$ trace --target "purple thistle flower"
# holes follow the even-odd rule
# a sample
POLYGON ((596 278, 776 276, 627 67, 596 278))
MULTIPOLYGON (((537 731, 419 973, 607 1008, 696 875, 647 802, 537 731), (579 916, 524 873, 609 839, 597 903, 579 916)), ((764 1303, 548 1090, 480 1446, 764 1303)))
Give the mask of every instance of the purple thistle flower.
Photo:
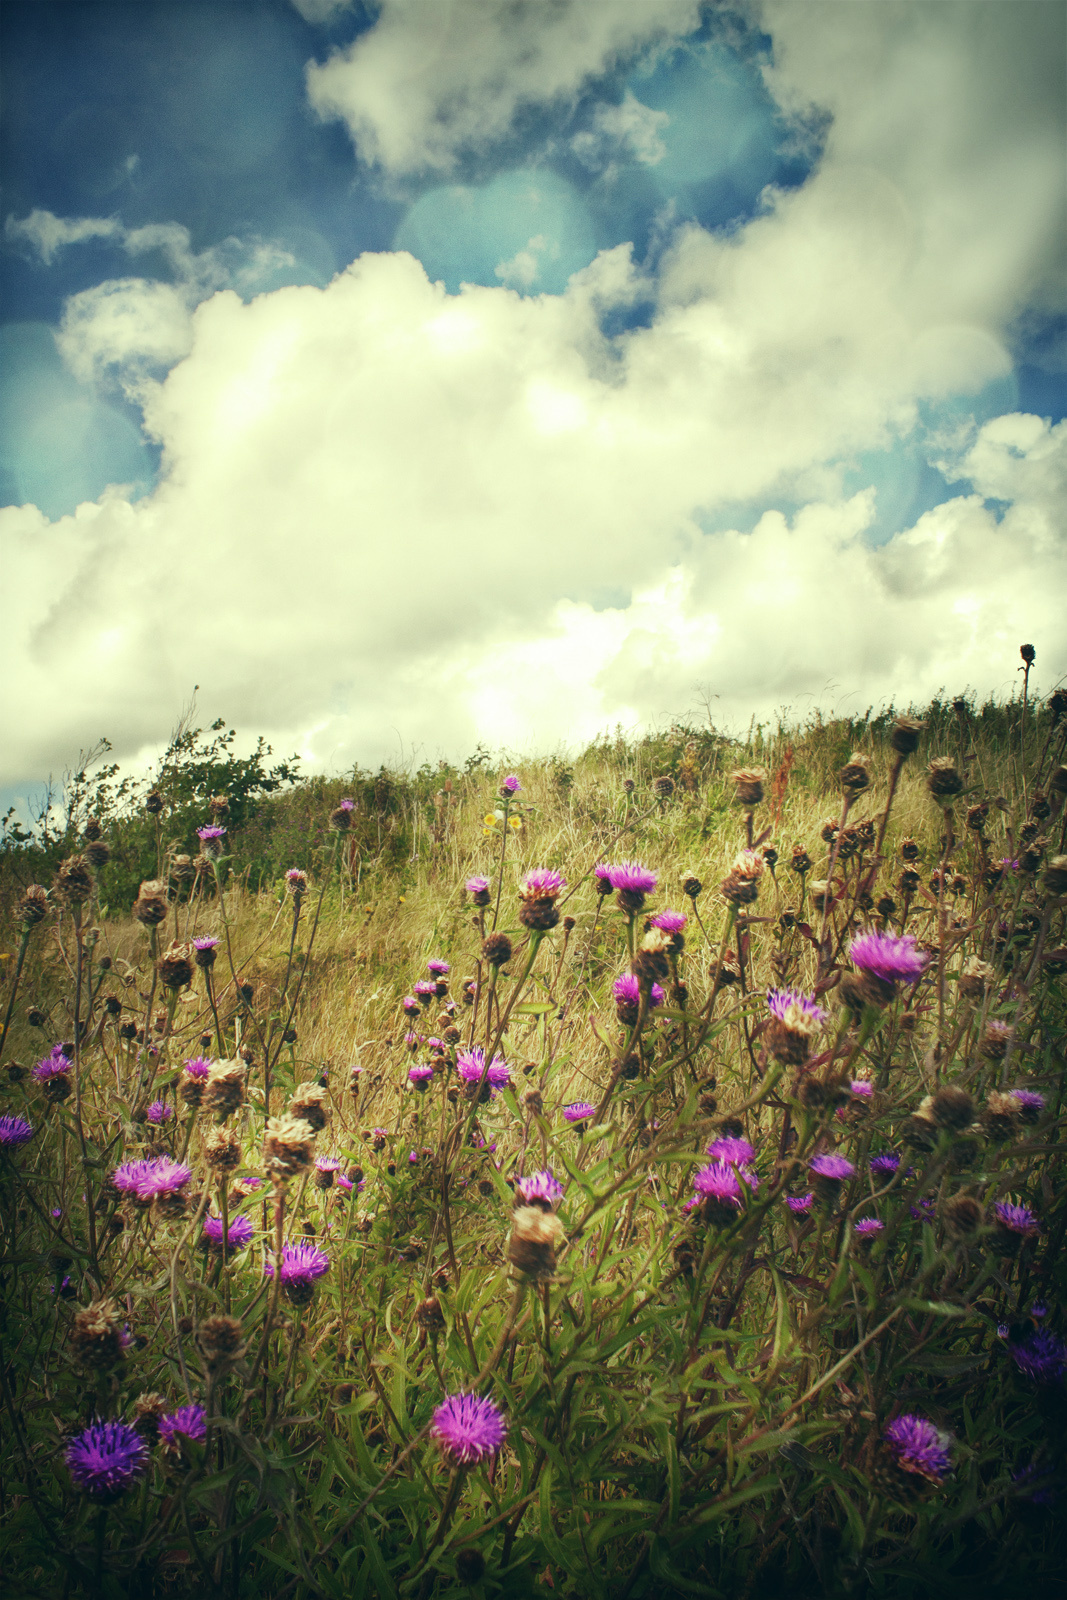
POLYGON ((490 888, 489 879, 483 876, 473 876, 467 880, 465 886, 466 892, 472 895, 487 894, 490 888))
POLYGON ((853 1080, 850 1084, 850 1092, 854 1097, 862 1099, 869 1099, 873 1097, 874 1091, 874 1087, 872 1083, 866 1080, 853 1080))
POLYGON ((56 1076, 69 1074, 73 1069, 73 1063, 57 1045, 49 1055, 39 1060, 32 1070, 32 1076, 38 1083, 44 1083, 56 1076))
POLYGON ((734 1167, 723 1161, 715 1161, 701 1168, 693 1175, 693 1183, 698 1195, 705 1199, 710 1198, 720 1203, 739 1209, 742 1198, 741 1181, 734 1167))
POLYGON ((125 1195, 133 1195, 137 1193, 139 1185, 148 1175, 153 1163, 147 1159, 136 1159, 121 1164, 114 1169, 111 1179, 113 1187, 125 1195))
POLYGON ((427 1063, 417 1064, 411 1066, 408 1071, 408 1080, 416 1090, 424 1090, 428 1087, 434 1076, 434 1068, 427 1063))
POLYGON ((667 909, 649 918, 651 925, 671 934, 676 934, 682 932, 687 924, 687 914, 667 909))
POLYGON ((515 1183, 515 1191, 525 1204, 543 1203, 544 1208, 555 1210, 564 1193, 564 1187, 555 1177, 550 1169, 546 1168, 527 1176, 516 1178, 515 1183))
POLYGON ((1 1115, 0 1120, 0 1147, 9 1148, 18 1147, 33 1138, 34 1130, 31 1124, 24 1119, 15 1115, 1 1115))
MULTIPOLYGON (((618 1009, 632 1009, 635 1017, 640 1003, 640 986, 638 978, 631 972, 619 976, 613 983, 613 995, 618 1009)), ((649 1005, 651 1010, 661 1005, 666 997, 660 984, 653 983, 650 990, 649 1005)))
POLYGON ((194 937, 192 941, 195 951, 208 951, 216 949, 220 943, 220 938, 213 936, 206 935, 194 937))
POLYGON ((475 1085, 481 1082, 487 1082, 493 1093, 511 1083, 510 1070, 501 1056, 495 1056, 486 1071, 486 1060, 484 1050, 480 1047, 473 1047, 471 1050, 457 1052, 456 1063, 458 1074, 468 1084, 475 1085))
POLYGON ((883 1151, 872 1157, 869 1163, 869 1170, 879 1178, 889 1178, 897 1171, 900 1165, 900 1156, 891 1151, 883 1151))
POLYGON ((447 1053, 447 1046, 443 1040, 435 1036, 431 1036, 425 1041, 427 1046, 432 1053, 436 1055, 443 1055, 447 1053))
POLYGON ((1047 1329, 1039 1328, 1017 1343, 1008 1343, 1008 1353, 1024 1376, 1041 1383, 1056 1383, 1062 1381, 1067 1371, 1067 1346, 1062 1339, 1047 1329))
POLYGON ((402 1008, 406 1014, 410 1017, 418 1016, 421 1010, 419 1000, 413 995, 406 995, 402 1001, 402 1008))
MULTIPOLYGON (((342 1172, 338 1172, 335 1176, 335 1186, 343 1192, 350 1193, 356 1186, 351 1178, 342 1172)), ((361 1180, 360 1189, 363 1186, 361 1180)))
POLYGON ((166 1102, 158 1100, 153 1102, 147 1107, 146 1114, 147 1121, 157 1126, 161 1126, 173 1118, 173 1110, 166 1102))
POLYGON ((348 812, 352 812, 355 808, 355 801, 350 797, 345 797, 340 800, 338 809, 348 812))
MULTIPOLYGON (((250 1245, 253 1235, 253 1225, 250 1218, 239 1214, 230 1220, 226 1236, 227 1249, 242 1249, 250 1245)), ((209 1243, 221 1248, 223 1237, 223 1219, 207 1213, 203 1222, 203 1233, 209 1243)))
POLYGON ((994 1210, 998 1224, 1006 1231, 1026 1239, 1035 1238, 1040 1232, 1040 1225, 1035 1215, 1028 1207, 1001 1201, 994 1204, 994 1210))
POLYGON ((148 1445, 131 1425, 117 1421, 93 1423, 72 1439, 63 1453, 75 1487, 92 1498, 103 1501, 116 1499, 144 1474, 149 1458, 148 1445))
POLYGON ((909 1214, 913 1220, 925 1222, 933 1220, 935 1209, 935 1202, 932 1196, 925 1196, 920 1198, 916 1205, 909 1205, 909 1214))
POLYGON ((755 1150, 749 1142, 741 1138, 724 1137, 714 1140, 707 1148, 707 1154, 715 1160, 723 1161, 735 1166, 744 1166, 754 1162, 755 1150))
POLYGON ((814 1201, 814 1196, 811 1192, 798 1197, 786 1196, 786 1203, 789 1209, 795 1214, 805 1214, 811 1211, 814 1201))
POLYGON ((874 1218, 861 1218, 854 1224, 854 1232, 857 1236, 865 1237, 877 1234, 884 1230, 884 1224, 881 1220, 874 1218))
POLYGON ((768 990, 767 1005, 772 1016, 794 1031, 810 1034, 827 1021, 828 1013, 812 998, 797 989, 768 990))
POLYGON ((186 1060, 183 1067, 184 1074, 190 1078, 201 1081, 206 1079, 212 1066, 212 1061, 207 1058, 200 1057, 186 1060))
POLYGON ((594 1116, 597 1108, 589 1102, 575 1102, 563 1107, 563 1116, 571 1124, 583 1122, 594 1116))
POLYGON ((187 1184, 192 1176, 192 1168, 169 1157, 163 1156, 145 1162, 145 1169, 137 1179, 135 1190, 138 1200, 145 1202, 164 1196, 175 1194, 187 1184))
POLYGON ((404 1040, 405 1047, 412 1053, 417 1049, 422 1040, 422 1036, 415 1032, 410 1030, 405 1033, 404 1040))
POLYGON ((565 886, 566 880, 557 872, 551 869, 539 868, 527 872, 519 891, 521 899, 528 901, 554 900, 565 886))
POLYGON ((515 796, 521 789, 521 784, 518 776, 513 773, 505 777, 501 785, 501 791, 507 797, 515 796))
POLYGON ((612 891, 611 876, 611 868, 609 864, 604 862, 597 862, 593 869, 595 884, 598 895, 605 896, 612 891))
POLYGON ((915 938, 909 934, 898 936, 871 929, 853 939, 849 951, 850 959, 855 967, 889 983, 917 979, 925 969, 928 959, 926 953, 917 948, 915 938))
POLYGON ((1039 1320, 1044 1318, 1047 1314, 1048 1310, 1047 1305, 1042 1301, 1034 1301, 1030 1307, 1030 1316, 1039 1320))
POLYGON ((502 1413, 491 1399, 470 1394, 448 1396, 433 1414, 431 1432, 447 1462, 453 1466, 477 1463, 497 1453, 503 1444, 507 1431, 507 1423, 502 1413))
POLYGON ((318 1171, 323 1172, 335 1173, 339 1171, 341 1167, 341 1163, 338 1158, 330 1156, 321 1155, 315 1158, 315 1166, 318 1171))
MULTIPOLYGON (((328 1255, 314 1244, 304 1241, 295 1244, 288 1244, 283 1247, 281 1267, 281 1280, 284 1285, 299 1284, 309 1286, 330 1269, 330 1261, 328 1255)), ((267 1257, 264 1266, 265 1275, 272 1278, 274 1270, 273 1258, 267 1257)))
POLYGON ((414 996, 423 1006, 428 1005, 436 996, 436 984, 428 980, 420 980, 413 985, 414 996))
POLYGON ((226 834, 226 828, 220 825, 212 824, 196 830, 202 854, 211 859, 217 859, 221 853, 223 840, 226 834))
POLYGON ((633 860, 627 860, 607 866, 607 876, 612 888, 620 896, 620 907, 632 912, 642 909, 645 897, 655 891, 658 881, 657 873, 633 860))
POLYGON ((914 1414, 902 1414, 887 1424, 883 1432, 883 1438, 889 1451, 902 1470, 922 1476, 939 1485, 951 1466, 948 1450, 949 1436, 940 1432, 931 1421, 914 1414))
POLYGON ((816 1177, 836 1183, 843 1182, 855 1175, 855 1167, 846 1157, 833 1154, 822 1154, 814 1157, 808 1162, 809 1169, 816 1177))
POLYGON ((196 1442, 204 1441, 206 1434, 206 1420, 204 1407, 198 1404, 193 1404, 178 1408, 175 1412, 162 1416, 159 1421, 159 1435, 164 1445, 178 1449, 181 1438, 196 1442))
POLYGON ((1045 1107, 1045 1096, 1036 1091, 1025 1089, 1015 1089, 1010 1091, 1011 1095, 1016 1101, 1023 1112, 1029 1112, 1037 1116, 1045 1107))
POLYGON ((450 970, 450 964, 442 959, 438 958, 432 958, 427 963, 427 970, 435 977, 442 977, 447 975, 450 970))

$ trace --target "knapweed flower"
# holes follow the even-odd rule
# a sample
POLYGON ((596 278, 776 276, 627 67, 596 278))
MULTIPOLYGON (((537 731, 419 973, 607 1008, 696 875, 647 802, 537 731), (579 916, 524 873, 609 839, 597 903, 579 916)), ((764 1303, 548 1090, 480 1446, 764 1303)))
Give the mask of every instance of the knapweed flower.
POLYGON ((782 1064, 801 1066, 807 1061, 811 1053, 813 1035, 827 1021, 827 1014, 811 997, 793 989, 768 991, 767 1002, 770 1018, 764 1035, 770 1054, 782 1064))
MULTIPOLYGON (((244 1249, 250 1244, 253 1236, 253 1225, 250 1218, 240 1215, 231 1219, 226 1233, 227 1250, 244 1249)), ((223 1238, 223 1219, 209 1214, 204 1217, 203 1226, 203 1234, 210 1248, 221 1250, 223 1238)))
POLYGON ((811 1192, 797 1197, 790 1196, 786 1197, 787 1207, 795 1214, 805 1214, 811 1211, 814 1201, 814 1196, 811 1192))
POLYGON ((215 953, 220 943, 219 939, 214 936, 205 935, 196 937, 192 940, 194 964, 204 969, 210 969, 214 964, 216 957, 215 953))
MULTIPOLYGON (((625 1026, 632 1027, 637 1021, 640 1009, 641 987, 639 980, 633 973, 626 973, 621 975, 614 981, 612 993, 615 1000, 617 1019, 625 1026)), ((648 1007, 653 1009, 661 1005, 666 997, 664 991, 658 983, 654 982, 650 985, 648 1007)))
POLYGON ((734 1220, 742 1204, 742 1191, 740 1178, 734 1167, 725 1162, 715 1161, 699 1169, 693 1176, 693 1185, 707 1221, 722 1225, 734 1220))
POLYGON ((507 1433, 507 1423, 502 1413, 491 1399, 470 1394, 458 1394, 446 1398, 434 1412, 430 1431, 447 1463, 452 1466, 468 1465, 482 1461, 494 1455, 500 1450, 507 1433))
POLYGON ((308 885, 307 875, 303 870, 294 867, 287 870, 285 874, 285 882, 287 891, 299 899, 306 892, 308 885))
POLYGON ((869 1168, 872 1174, 881 1180, 888 1180, 899 1169, 901 1157, 892 1151, 883 1151, 872 1157, 869 1162, 869 1168))
POLYGON ((197 834, 200 844, 201 853, 210 859, 218 859, 221 854, 223 840, 226 834, 226 828, 220 825, 210 825, 197 829, 197 834))
POLYGON ((419 980, 413 987, 415 999, 423 1006, 428 1006, 436 997, 436 984, 429 980, 419 980))
POLYGON ((512 797, 520 791, 522 786, 518 776, 514 774, 510 774, 503 779, 501 786, 501 794, 506 798, 512 797))
POLYGON ((519 890, 520 903, 519 916, 520 923, 532 931, 547 931, 558 924, 559 915, 554 903, 565 886, 565 881, 559 873, 551 869, 541 868, 527 872, 519 890))
POLYGON ((884 1231, 884 1224, 881 1220, 874 1218, 861 1218, 855 1224, 853 1230, 856 1236, 863 1238, 872 1236, 884 1231))
POLYGON ((745 1139, 737 1137, 722 1137, 709 1144, 706 1152, 713 1160, 725 1162, 738 1167, 750 1165, 755 1159, 755 1148, 745 1139))
POLYGON ((654 915, 649 919, 651 925, 671 934, 677 934, 682 932, 687 924, 687 915, 677 911, 667 909, 654 915))
POLYGON ((874 1085, 868 1080, 851 1080, 849 1087, 850 1094, 857 1099, 866 1100, 872 1099, 874 1094, 874 1085))
POLYGON ((212 1065, 211 1060, 202 1057, 185 1060, 179 1082, 179 1092, 184 1103, 193 1109, 201 1104, 204 1087, 212 1065))
POLYGON ((1009 1092, 1018 1105, 1020 1118, 1024 1123, 1032 1124, 1038 1121, 1045 1105, 1045 1097, 1037 1091, 1026 1089, 1015 1089, 1009 1092))
POLYGON ((759 882, 765 867, 764 857, 756 850, 744 849, 739 853, 726 877, 719 886, 726 900, 737 907, 751 904, 757 899, 759 882))
POLYGON ((132 1426, 118 1420, 106 1422, 95 1422, 73 1438, 67 1446, 64 1455, 75 1488, 102 1503, 116 1499, 144 1474, 149 1460, 149 1451, 146 1442, 132 1426))
MULTIPOLYGON (((283 1291, 294 1306, 309 1303, 313 1293, 315 1281, 330 1269, 330 1261, 328 1255, 316 1245, 306 1241, 295 1244, 288 1244, 283 1247, 280 1276, 283 1291)), ((272 1258, 268 1256, 264 1266, 265 1275, 273 1277, 274 1263, 272 1258)))
POLYGON ((131 1198, 136 1196, 139 1184, 146 1178, 152 1165, 152 1161, 147 1159, 137 1159, 121 1164, 114 1169, 111 1178, 111 1184, 119 1193, 131 1198))
POLYGON ((809 1169, 815 1177, 837 1183, 841 1183, 853 1176, 855 1172, 853 1164, 845 1157, 833 1154, 822 1154, 814 1156, 809 1163, 809 1169))
POLYGON ((445 977, 450 971, 450 964, 442 959, 438 958, 433 958, 427 961, 427 969, 434 978, 445 977))
POLYGON ((346 832, 350 830, 352 823, 352 816, 355 806, 354 799, 347 797, 341 800, 339 804, 329 815, 328 822, 333 831, 346 832))
POLYGON ((892 1420, 883 1431, 883 1440, 896 1465, 907 1472, 922 1476, 938 1486, 951 1468, 948 1447, 951 1437, 938 1430, 932 1422, 918 1415, 905 1413, 892 1420))
POLYGON ((609 864, 607 871, 608 880, 617 897, 620 908, 628 914, 636 913, 643 908, 646 896, 654 892, 658 881, 657 873, 633 860, 627 860, 614 864, 609 864))
POLYGON ((204 1407, 197 1403, 179 1408, 175 1411, 161 1417, 159 1421, 159 1435, 164 1448, 174 1452, 179 1451, 182 1439, 196 1442, 202 1442, 206 1436, 206 1416, 204 1407))
POLYGON ((545 1168, 527 1176, 519 1177, 515 1180, 515 1198, 526 1205, 539 1207, 544 1210, 555 1210, 564 1193, 564 1187, 555 1177, 550 1168, 545 1168))
POLYGON ((1 1115, 0 1120, 0 1148, 15 1148, 29 1141, 34 1136, 34 1129, 28 1121, 16 1115, 1 1115))
POLYGON ((419 1001, 414 995, 405 995, 402 1000, 402 1008, 406 1015, 410 1017, 419 1016, 421 1009, 419 1001))
POLYGON ((897 936, 871 928, 853 939, 849 948, 849 957, 857 970, 890 986, 891 994, 896 983, 900 981, 913 981, 920 977, 929 961, 926 953, 918 949, 914 936, 907 934, 897 936))
POLYGON ((1014 1236, 1019 1240, 1036 1238, 1040 1232, 1040 1225, 1034 1213, 1026 1206, 1003 1201, 995 1203, 993 1209, 996 1223, 999 1229, 1009 1236, 1014 1236))
POLYGON ((1062 1381, 1067 1371, 1067 1346, 1062 1339, 1047 1329, 1039 1328, 1019 1341, 1008 1343, 1008 1352, 1022 1374, 1034 1381, 1042 1383, 1057 1383, 1062 1381))
POLYGON ((603 898, 614 891, 611 881, 611 867, 606 862, 598 862, 593 869, 594 887, 598 897, 603 898))
POLYGON ((139 1177, 136 1184, 135 1193, 138 1200, 144 1203, 177 1195, 191 1179, 193 1171, 190 1167, 167 1156, 150 1159, 146 1164, 146 1169, 139 1177))
POLYGON ((161 1126, 173 1118, 173 1110, 166 1102, 158 1100, 149 1104, 145 1113, 147 1121, 157 1126, 161 1126))
POLYGON ((489 905, 491 900, 489 880, 483 876, 473 876, 466 881, 465 888, 467 893, 471 895, 475 905, 482 907, 489 905))
POLYGON ((411 1066, 408 1071, 407 1077, 413 1088, 418 1091, 423 1092, 428 1088, 434 1077, 434 1070, 432 1066, 426 1063, 418 1063, 411 1066))
POLYGON ((486 1068, 485 1051, 479 1046, 468 1050, 458 1052, 456 1060, 457 1072, 472 1091, 480 1084, 492 1093, 511 1084, 510 1070, 502 1057, 496 1055, 486 1068))
POLYGON ((577 1124, 588 1120, 595 1115, 596 1107, 589 1102, 575 1102, 563 1107, 563 1116, 570 1124, 577 1124))
MULTIPOLYGON (((73 1063, 66 1055, 60 1046, 55 1046, 48 1056, 40 1058, 32 1070, 32 1076, 51 1098, 50 1090, 59 1080, 65 1080, 67 1084, 67 1093, 70 1093, 69 1076, 73 1068, 73 1063)), ((66 1098, 65 1094, 55 1098, 66 1098)))

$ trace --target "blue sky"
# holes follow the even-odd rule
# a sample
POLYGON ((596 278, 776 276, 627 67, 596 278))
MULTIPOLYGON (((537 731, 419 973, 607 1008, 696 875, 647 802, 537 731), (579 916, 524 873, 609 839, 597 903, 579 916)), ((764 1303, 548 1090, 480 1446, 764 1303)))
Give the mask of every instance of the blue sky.
MULTIPOLYGON (((727 11, 688 0, 388 0, 374 7, 337 1, 7 0, 0 12, 3 214, 0 349, 0 497, 14 699, 4 777, 19 792, 105 733, 131 759, 165 737, 195 681, 206 712, 299 746, 313 765, 394 757, 402 746, 455 755, 479 741, 532 749, 685 713, 711 689, 728 719, 816 697, 831 680, 870 700, 906 699, 943 687, 1010 687, 1015 631, 1039 632, 1064 556, 1053 525, 1064 482, 1067 298, 1063 272, 1065 88, 1061 3, 761 0, 727 11), (767 670, 756 682, 737 672, 737 601, 761 586, 767 670), (835 553, 829 604, 853 618, 829 647, 812 640, 803 612, 826 552, 835 553), (221 646, 196 597, 205 566, 216 571, 221 646), (434 572, 402 603, 399 575, 434 572)), ((1067 669, 1050 612, 1039 658, 1053 676, 1067 669)))

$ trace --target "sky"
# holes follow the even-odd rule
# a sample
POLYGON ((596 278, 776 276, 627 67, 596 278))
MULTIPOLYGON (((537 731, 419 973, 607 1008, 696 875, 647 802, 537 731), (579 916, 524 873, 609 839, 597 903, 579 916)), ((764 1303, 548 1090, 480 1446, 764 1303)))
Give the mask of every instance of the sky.
POLYGON ((131 763, 166 740, 195 689, 199 722, 219 717, 318 770, 465 757, 479 744, 527 755, 687 719, 743 731, 752 720, 922 703, 936 692, 1009 695, 1018 687, 1019 643, 1035 643, 1039 692, 1067 674, 1067 6, 1057 0, 300 0, 5 0, 0 10, 0 671, 0 804, 26 794, 104 736, 131 763))

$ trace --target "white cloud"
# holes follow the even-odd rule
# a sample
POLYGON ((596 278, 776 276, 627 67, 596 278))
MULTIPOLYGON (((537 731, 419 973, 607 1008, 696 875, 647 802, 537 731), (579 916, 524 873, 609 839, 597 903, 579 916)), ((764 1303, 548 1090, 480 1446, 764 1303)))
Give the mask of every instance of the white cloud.
POLYGON ((595 108, 589 128, 582 130, 571 139, 571 148, 583 164, 593 171, 630 158, 649 166, 656 165, 666 155, 666 147, 660 135, 670 121, 669 114, 643 105, 628 88, 620 104, 602 103, 595 108))
POLYGON ((92 238, 116 238, 124 232, 118 218, 89 218, 63 219, 46 210, 34 209, 26 218, 19 220, 10 215, 5 220, 5 237, 14 242, 25 242, 36 250, 45 264, 50 264, 61 250, 92 238))
POLYGON ((653 40, 688 35, 700 24, 699 0, 551 0, 382 0, 377 23, 347 48, 308 68, 308 96, 321 117, 339 117, 347 124, 360 157, 398 176, 423 171, 451 172, 461 154, 480 151, 508 135, 518 114, 526 108, 571 104, 586 85, 653 40))

